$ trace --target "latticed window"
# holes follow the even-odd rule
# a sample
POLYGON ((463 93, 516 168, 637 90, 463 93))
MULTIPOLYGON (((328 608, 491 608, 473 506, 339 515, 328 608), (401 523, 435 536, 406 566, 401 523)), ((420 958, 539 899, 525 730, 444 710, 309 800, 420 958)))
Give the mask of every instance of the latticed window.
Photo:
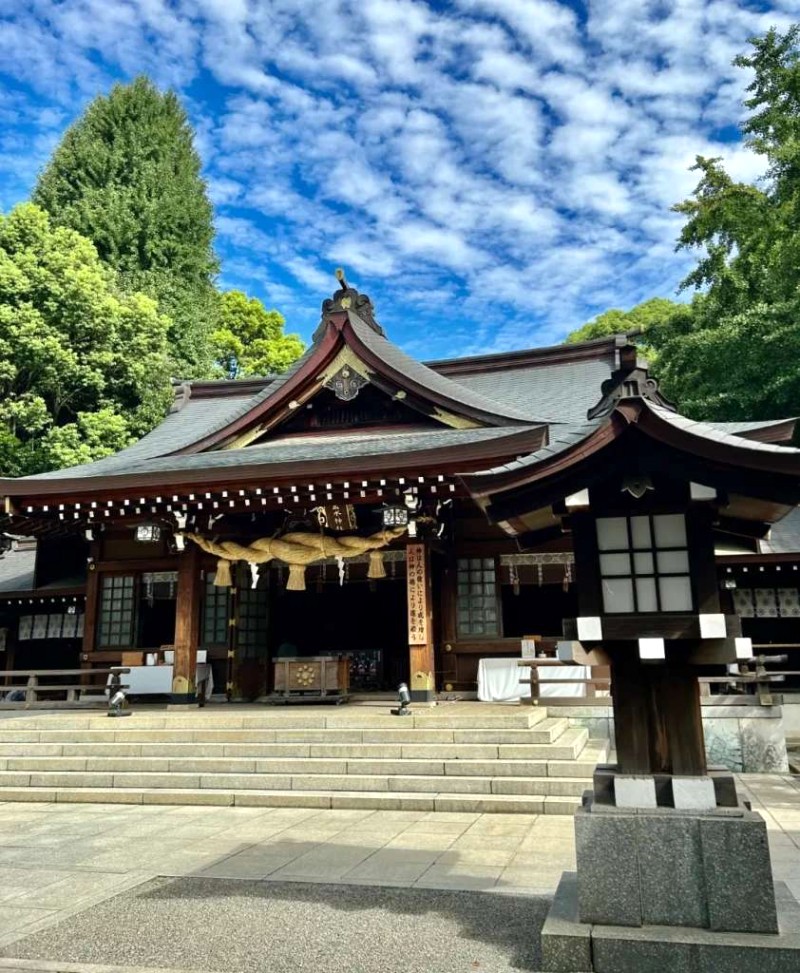
POLYGON ((495 558, 460 558, 457 562, 457 626, 459 637, 481 636, 482 637, 500 635, 498 608, 497 574, 495 558))
POLYGON ((228 645, 228 627, 230 607, 230 588, 215 586, 214 581, 215 576, 213 572, 208 572, 205 579, 205 586, 202 619, 201 641, 204 646, 228 645))
POLYGON ((105 575, 102 579, 99 609, 99 648, 133 645, 134 620, 135 616, 135 599, 134 576, 105 575))
POLYGON ((685 518, 683 514, 652 515, 599 518, 596 524, 604 607, 605 613, 687 612, 693 608, 685 518))
POLYGON ((268 592, 266 589, 241 587, 238 592, 238 643, 240 657, 256 657, 264 655, 266 651, 267 641, 268 592))

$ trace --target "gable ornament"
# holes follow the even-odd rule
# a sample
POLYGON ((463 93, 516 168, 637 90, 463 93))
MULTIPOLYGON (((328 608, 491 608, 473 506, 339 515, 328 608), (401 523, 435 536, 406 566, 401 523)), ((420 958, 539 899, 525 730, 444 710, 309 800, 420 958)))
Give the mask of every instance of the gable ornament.
POLYGON ((332 390, 337 399, 344 401, 351 401, 355 399, 362 388, 368 384, 368 380, 357 372, 351 366, 344 364, 329 380, 324 383, 325 387, 332 390))

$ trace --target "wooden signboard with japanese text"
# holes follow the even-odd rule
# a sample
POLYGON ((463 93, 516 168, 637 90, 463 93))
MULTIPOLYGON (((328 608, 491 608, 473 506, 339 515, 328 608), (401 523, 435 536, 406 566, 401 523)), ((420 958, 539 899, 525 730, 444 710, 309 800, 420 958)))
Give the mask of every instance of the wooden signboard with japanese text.
POLYGON ((425 645, 429 640, 428 603, 427 593, 428 585, 427 557, 424 544, 408 544, 406 551, 408 625, 408 639, 410 645, 425 645))

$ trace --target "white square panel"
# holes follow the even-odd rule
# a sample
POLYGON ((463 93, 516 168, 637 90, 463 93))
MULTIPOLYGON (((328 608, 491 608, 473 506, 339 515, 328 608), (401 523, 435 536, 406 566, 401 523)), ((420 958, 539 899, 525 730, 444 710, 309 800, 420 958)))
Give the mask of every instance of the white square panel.
POLYGON ((579 641, 599 641, 603 639, 602 628, 602 622, 600 616, 586 616, 577 618, 577 635, 579 641))
POLYGON ((638 640, 639 652, 639 657, 644 661, 663 661, 665 658, 665 643, 663 638, 641 638, 638 640))
POLYGON ((705 639, 718 638, 725 638, 727 633, 726 628, 725 615, 721 614, 699 614, 700 634, 701 638, 705 639))

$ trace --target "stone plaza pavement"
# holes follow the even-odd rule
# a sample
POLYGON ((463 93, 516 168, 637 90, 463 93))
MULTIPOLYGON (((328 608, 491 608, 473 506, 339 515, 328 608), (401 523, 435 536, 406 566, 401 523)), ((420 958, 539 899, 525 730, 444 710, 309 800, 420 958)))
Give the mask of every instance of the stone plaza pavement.
MULTIPOLYGON (((421 889, 477 890, 520 895, 552 895, 563 870, 575 868, 572 818, 564 816, 277 808, 18 803, 0 803, 0 970, 83 970, 78 964, 11 960, 12 944, 159 876, 402 887, 421 889)), ((775 879, 783 880, 800 901, 800 778, 787 775, 745 775, 738 778, 741 793, 767 821, 775 879)))

